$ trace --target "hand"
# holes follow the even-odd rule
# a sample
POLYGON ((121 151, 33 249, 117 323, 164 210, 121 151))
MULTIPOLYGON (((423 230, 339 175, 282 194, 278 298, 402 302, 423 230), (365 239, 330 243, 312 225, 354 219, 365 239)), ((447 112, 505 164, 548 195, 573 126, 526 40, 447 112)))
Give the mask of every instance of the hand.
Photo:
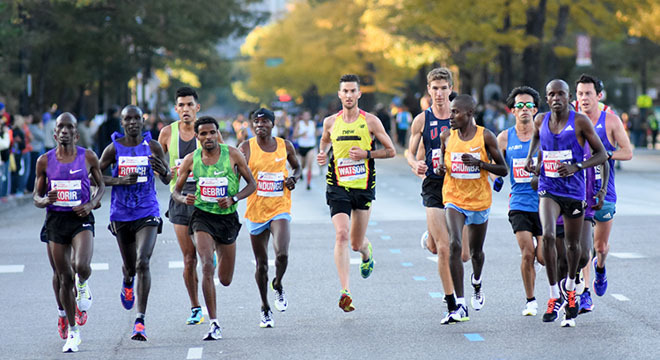
POLYGON ((327 160, 328 162, 327 156, 324 151, 320 151, 317 156, 317 161, 318 165, 322 166, 327 165, 327 160))
POLYGON ((190 193, 185 196, 185 201, 186 205, 194 205, 196 198, 195 194, 190 193))
POLYGON ((166 163, 164 162, 158 157, 156 157, 152 155, 149 156, 149 161, 152 167, 153 171, 157 173, 161 176, 167 176, 168 174, 168 168, 166 163))
POLYGON ((528 159, 527 160, 525 166, 525 170, 531 174, 538 176, 540 172, 540 167, 534 165, 534 163, 532 159, 530 158, 528 159))
POLYGON ((562 177, 566 177, 572 175, 580 170, 578 166, 574 164, 572 164, 560 163, 557 169, 558 174, 562 177))
POLYGON ((93 207, 92 206, 90 202, 71 208, 79 217, 84 217, 88 215, 91 211, 93 207))
POLYGON ((427 170, 428 170, 428 166, 427 166, 425 161, 421 160, 418 160, 414 165, 412 169, 413 173, 414 173, 419 176, 426 174, 427 170))
POLYGON ((353 146, 349 151, 349 158, 353 160, 359 160, 366 159, 367 157, 367 151, 360 148, 361 147, 353 146))
POLYGON ((439 176, 444 176, 446 172, 446 167, 444 163, 442 164, 440 164, 435 170, 434 168, 434 173, 439 176))
POLYGON ((48 201, 47 205, 51 205, 57 201, 57 190, 53 189, 54 190, 50 190, 47 195, 48 201))
MULTIPOLYGON (((92 199, 96 194, 98 190, 98 188, 99 187, 91 185, 93 186, 90 186, 90 191, 92 199)), ((95 210, 101 207, 102 205, 101 201, 99 201, 97 205, 92 209, 95 210)))
POLYGON ((604 198, 606 194, 606 190, 601 189, 601 190, 598 191, 594 197, 595 201, 595 205, 591 207, 593 208, 591 209, 598 210, 602 209, 602 208, 604 204, 604 198))
POLYGON ((476 166, 481 168, 481 165, 482 161, 468 154, 464 153, 461 158, 461 159, 465 165, 470 166, 476 166))
POLYGON ((138 178, 138 174, 136 173, 131 173, 131 174, 119 178, 120 180, 120 185, 132 185, 137 183, 138 178))
POLYGON ((232 199, 232 198, 227 196, 227 197, 218 198, 217 203, 221 208, 226 209, 233 205, 234 203, 232 199))
POLYGON ((297 182, 296 178, 292 176, 293 177, 288 177, 285 182, 285 186, 286 186, 289 191, 290 189, 290 191, 295 189, 295 186, 297 182))

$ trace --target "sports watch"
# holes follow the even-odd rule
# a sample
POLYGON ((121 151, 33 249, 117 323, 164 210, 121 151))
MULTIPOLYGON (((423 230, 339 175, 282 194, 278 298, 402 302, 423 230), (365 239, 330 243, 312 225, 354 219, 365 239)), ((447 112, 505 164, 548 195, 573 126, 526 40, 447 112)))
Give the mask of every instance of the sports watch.
POLYGON ((236 195, 232 196, 231 198, 234 203, 234 204, 238 203, 239 200, 236 195))

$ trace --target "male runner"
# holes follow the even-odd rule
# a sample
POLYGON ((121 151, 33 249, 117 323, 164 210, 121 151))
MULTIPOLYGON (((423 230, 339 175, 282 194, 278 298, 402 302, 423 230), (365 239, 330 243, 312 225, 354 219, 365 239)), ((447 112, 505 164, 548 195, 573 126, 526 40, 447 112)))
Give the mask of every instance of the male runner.
MULTIPOLYGON (((532 88, 525 86, 513 88, 507 99, 507 105, 514 115, 516 122, 514 126, 501 132, 497 137, 498 145, 504 156, 510 172, 511 191, 509 197, 509 210, 508 217, 522 254, 520 269, 527 302, 522 312, 522 316, 536 316, 538 307, 534 292, 536 272, 535 267, 535 259, 541 264, 544 264, 541 252, 542 246, 542 232, 538 209, 538 194, 531 186, 532 175, 524 169, 526 157, 529 151, 529 145, 534 130, 533 119, 538 110, 540 99, 538 92, 532 88)), ((495 179, 494 188, 498 182, 501 189, 502 178, 495 179)))
POLYGON ((441 323, 453 323, 470 320, 464 297, 462 249, 462 234, 464 225, 466 225, 473 270, 471 281, 474 291, 471 301, 473 309, 479 311, 483 306, 485 299, 482 290, 481 278, 484 261, 483 244, 485 239, 492 196, 487 172, 500 176, 507 176, 506 164, 497 146, 497 139, 491 131, 475 124, 473 117, 476 105, 470 95, 459 95, 451 103, 450 128, 441 134, 441 151, 439 159, 440 163, 435 170, 436 174, 445 174, 442 193, 450 242, 450 268, 456 295, 456 305, 441 323))
POLYGON ((154 173, 158 174, 161 181, 167 185, 170 180, 170 171, 163 151, 159 143, 151 138, 151 132, 143 132, 144 123, 142 109, 133 105, 128 105, 121 112, 121 124, 126 135, 116 132, 111 136, 112 142, 104 150, 101 158, 100 165, 102 171, 112 165, 112 176, 104 176, 105 185, 113 186, 111 201, 109 230, 116 237, 123 262, 123 281, 120 296, 123 307, 128 310, 132 309, 134 302, 133 284, 136 273, 138 277, 137 297, 138 297, 137 314, 131 339, 146 342, 145 317, 151 282, 150 269, 150 260, 156 241, 157 234, 163 229, 155 186, 154 173))
MULTIPOLYGON (((184 157, 199 147, 194 132, 194 126, 200 106, 196 91, 188 87, 182 87, 176 90, 175 101, 175 109, 180 119, 161 129, 158 141, 163 149, 169 156, 169 165, 172 175, 170 183, 170 190, 173 194, 178 175, 178 169, 184 157)), ((173 226, 183 257, 184 268, 183 273, 184 282, 190 299, 191 307, 191 314, 186 323, 190 325, 201 324, 204 319, 198 296, 197 256, 195 246, 188 229, 190 219, 194 206, 179 203, 170 198, 169 208, 166 214, 173 226)), ((184 185, 182 192, 186 194, 195 193, 195 184, 191 175, 184 185)))
POLYGON ((449 264, 449 242, 442 193, 444 176, 436 175, 434 171, 440 164, 440 153, 441 147, 440 134, 449 128, 449 120, 451 112, 449 96, 452 92, 453 84, 452 72, 445 68, 436 68, 427 73, 427 90, 432 100, 432 105, 414 118, 411 127, 411 133, 406 158, 414 173, 419 176, 424 176, 421 194, 426 212, 427 226, 431 233, 423 244, 433 253, 438 255, 438 271, 443 287, 449 313, 456 308, 456 302, 449 264), (418 160, 420 153, 424 154, 424 160, 418 160))
POLYGON ((288 251, 290 239, 291 203, 291 194, 302 171, 292 143, 279 137, 272 136, 275 117, 272 111, 262 108, 254 112, 252 123, 256 136, 242 143, 239 148, 245 156, 248 166, 257 182, 257 190, 248 197, 245 215, 256 263, 255 277, 262 301, 260 328, 274 327, 274 322, 267 297, 268 275, 268 242, 272 233, 275 256, 276 274, 270 285, 275 293, 275 308, 281 312, 287 310, 288 302, 281 283, 288 264, 288 251), (290 176, 286 167, 287 160, 294 173, 290 176))
MULTIPOLYGON (((633 155, 633 150, 620 118, 614 113, 599 109, 599 101, 603 95, 602 81, 592 76, 583 73, 576 82, 576 97, 580 109, 591 121, 595 130, 606 150, 610 170, 607 185, 607 193, 601 208, 595 212, 594 245, 596 256, 594 263, 595 273, 593 285, 595 293, 599 296, 603 296, 607 288, 607 280, 605 268, 605 263, 609 248, 609 237, 613 223, 613 217, 616 211, 616 198, 614 160, 631 160, 633 155)), ((594 192, 599 191, 602 180, 601 173, 597 171, 595 175, 594 192)), ((591 302, 590 295, 587 289, 583 295, 585 301, 581 301, 581 309, 583 303, 591 302)))
POLYGON ((87 281, 91 274, 91 261, 93 249, 94 218, 90 211, 98 206, 105 189, 97 157, 94 152, 75 145, 78 138, 76 117, 69 113, 63 113, 56 119, 55 137, 58 144, 56 148, 40 156, 37 162, 35 186, 33 196, 35 205, 40 208, 47 208, 46 229, 50 252, 53 260, 59 281, 59 298, 63 304, 69 326, 67 341, 62 348, 63 352, 77 352, 81 341, 79 329, 76 325, 76 304, 81 311, 88 311, 92 303, 92 296, 87 281), (89 173, 99 187, 97 193, 91 197, 89 173), (76 274, 77 291, 78 295, 74 296, 74 274, 76 274))
POLYGON ((202 288, 210 319, 210 330, 203 340, 215 340, 223 338, 216 314, 216 292, 213 279, 214 271, 213 257, 216 250, 218 254, 218 276, 223 286, 230 286, 234 271, 236 248, 235 242, 241 227, 236 210, 238 201, 246 197, 256 190, 256 184, 244 157, 238 149, 224 144, 219 144, 219 125, 215 119, 206 115, 197 120, 194 125, 195 135, 202 147, 185 157, 180 167, 179 177, 172 196, 175 201, 195 206, 190 222, 190 231, 194 233, 197 249, 202 265, 202 288), (193 173, 196 186, 196 192, 184 195, 182 191, 190 173, 193 173), (245 179, 247 185, 239 191, 239 175, 245 179), (233 170, 238 168, 238 174, 233 170))
POLYGON ((564 300, 560 297, 558 284, 556 242, 555 234, 557 217, 562 214, 564 221, 568 271, 566 284, 567 303, 564 320, 560 324, 564 327, 573 327, 578 313, 575 288, 576 282, 575 278, 581 253, 579 240, 584 216, 585 184, 583 169, 595 166, 604 161, 607 155, 591 123, 586 116, 568 109, 570 96, 568 84, 562 80, 555 79, 546 84, 546 99, 551 108, 550 112, 538 114, 534 121, 534 133, 526 161, 526 170, 539 174, 538 191, 540 198, 539 208, 543 233, 543 252, 550 289, 550 297, 547 310, 543 317, 544 323, 556 320, 558 313, 564 305, 564 300), (543 156, 542 165, 534 166, 531 159, 540 146, 543 156), (583 162, 585 141, 593 151, 592 157, 583 162))
POLYGON ((316 155, 317 135, 317 128, 316 123, 312 117, 310 110, 305 110, 302 115, 302 118, 296 123, 293 134, 298 144, 298 150, 300 154, 302 169, 306 169, 305 179, 307 190, 311 190, 312 167, 315 166, 314 159, 316 155))
POLYGON ((338 95, 342 104, 342 111, 324 119, 322 137, 320 143, 320 151, 317 157, 318 164, 322 166, 328 163, 326 201, 329 206, 336 235, 334 257, 342 290, 338 306, 345 312, 354 311, 349 285, 349 271, 350 259, 347 247, 349 240, 352 250, 361 253, 362 259, 360 266, 361 276, 366 279, 371 275, 374 265, 371 242, 365 237, 372 202, 375 198, 375 178, 374 159, 395 157, 395 147, 376 116, 359 109, 358 101, 361 96, 358 75, 347 74, 340 78, 338 95), (374 136, 385 148, 372 151, 374 136), (329 160, 327 155, 332 146, 332 152, 329 160), (349 219, 353 216, 352 225, 349 219))

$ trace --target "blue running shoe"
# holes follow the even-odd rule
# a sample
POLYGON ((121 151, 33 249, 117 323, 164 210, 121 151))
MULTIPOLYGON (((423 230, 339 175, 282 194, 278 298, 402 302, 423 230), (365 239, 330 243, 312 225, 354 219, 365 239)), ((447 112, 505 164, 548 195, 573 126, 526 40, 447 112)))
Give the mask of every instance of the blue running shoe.
POLYGON ((128 287, 125 282, 123 282, 122 289, 120 294, 120 298, 123 306, 126 310, 130 310, 133 307, 135 299, 133 289, 133 284, 132 284, 128 287))
POLYGON ((193 307, 192 310, 191 316, 187 319, 187 325, 194 325, 201 324, 204 320, 203 312, 202 311, 201 307, 193 307))
POLYGON ((595 293, 599 296, 603 296, 607 289, 607 279, 605 267, 603 267, 603 271, 604 272, 600 273, 596 270, 597 266, 597 258, 594 258, 593 262, 594 268, 595 277, 593 282, 593 286, 595 293))
POLYGON ((145 330, 144 321, 140 319, 136 319, 134 326, 134 328, 131 339, 133 340, 140 341, 147 341, 146 333, 145 330))
POLYGON ((360 268, 361 276, 365 279, 369 277, 373 271, 374 266, 373 253, 372 246, 370 242, 368 246, 369 253, 369 257, 367 261, 362 261, 360 265, 360 268))
POLYGON ((589 312, 593 310, 593 303, 588 289, 585 289, 585 290, 580 296, 579 314, 583 314, 589 312))

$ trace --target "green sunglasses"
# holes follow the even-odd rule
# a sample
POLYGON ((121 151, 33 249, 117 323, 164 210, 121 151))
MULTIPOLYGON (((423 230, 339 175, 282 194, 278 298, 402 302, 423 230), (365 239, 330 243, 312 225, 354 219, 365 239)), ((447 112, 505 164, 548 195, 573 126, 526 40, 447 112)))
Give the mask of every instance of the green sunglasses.
POLYGON ((519 102, 515 104, 514 107, 518 109, 523 109, 521 108, 526 107, 529 109, 536 107, 535 103, 534 102, 530 102, 522 103, 524 102, 519 102))

